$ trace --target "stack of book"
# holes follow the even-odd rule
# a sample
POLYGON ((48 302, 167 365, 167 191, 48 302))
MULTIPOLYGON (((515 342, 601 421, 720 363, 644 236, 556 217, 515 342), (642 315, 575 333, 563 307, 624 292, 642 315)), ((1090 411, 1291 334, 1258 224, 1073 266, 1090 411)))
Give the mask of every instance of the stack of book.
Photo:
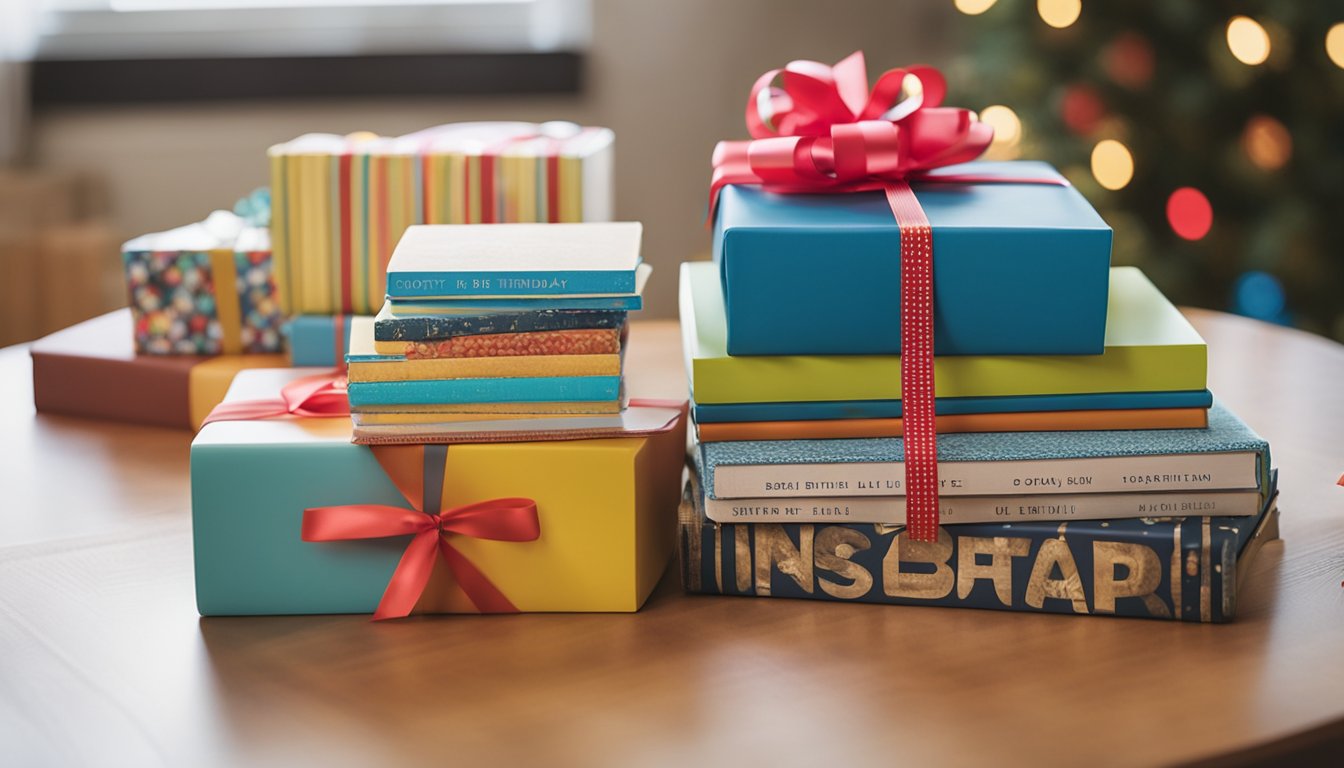
MULTIPOLYGON (((1238 575, 1256 540, 1273 535, 1276 515, 1268 446, 1207 390, 1205 343, 1175 307, 1134 267, 1109 268, 1110 231, 1076 190, 1059 184, 915 184, 934 230, 935 252, 935 374, 941 525, 937 542, 911 541, 905 531, 899 314, 899 232, 880 192, 809 197, 727 187, 720 201, 714 241, 716 263, 685 263, 681 276, 681 316, 694 415, 693 477, 682 519, 684 580, 690 591, 1087 613, 1111 613, 1206 621, 1231 619, 1238 575)), ((1041 164, 979 164, 948 168, 953 174, 1041 176, 1041 164)))
POLYGON ((627 407, 623 390, 622 363, 627 313, 642 307, 642 291, 651 269, 640 258, 641 226, 637 223, 592 223, 584 224, 421 225, 410 227, 397 245, 387 271, 388 297, 377 317, 355 319, 347 361, 355 440, 361 444, 508 441, 634 434, 661 427, 675 416, 666 408, 627 407))

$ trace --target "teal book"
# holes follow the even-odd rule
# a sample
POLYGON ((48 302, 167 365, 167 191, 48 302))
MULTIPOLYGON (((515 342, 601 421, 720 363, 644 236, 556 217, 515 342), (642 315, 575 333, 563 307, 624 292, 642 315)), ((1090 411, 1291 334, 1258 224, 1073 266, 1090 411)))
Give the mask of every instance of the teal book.
POLYGON ((1112 615, 1198 622, 1226 622, 1235 618, 1238 592, 1245 587, 1252 560, 1265 543, 1278 538, 1278 512, 1272 475, 1263 509, 1253 517, 1171 517, 1090 521, 989 523, 941 526, 936 542, 912 542, 902 525, 821 523, 720 524, 707 519, 696 481, 688 483, 680 514, 680 557, 684 589, 692 593, 975 608, 1082 615, 1112 615))
POLYGON ((443 379, 379 382, 351 382, 347 387, 351 407, 377 405, 419 405, 477 403, 537 403, 614 401, 620 398, 621 376, 580 376, 576 377, 530 377, 508 378, 443 379))
POLYGON ((385 305, 375 319, 374 338, 378 341, 407 341, 440 340, 469 335, 516 333, 586 329, 622 328, 628 313, 618 310, 567 310, 551 309, 502 311, 498 312, 468 311, 452 314, 399 316, 393 313, 389 305, 385 305))
MULTIPOLYGON (((940 494, 965 496, 1267 489, 1270 464, 1269 445, 1227 408, 1215 400, 1207 429, 1130 430, 1055 432, 953 433, 938 436, 940 494)), ((716 442, 698 445, 706 494, 713 499, 863 496, 904 496, 903 439, 897 438, 716 442)))
POLYGON ((462 225, 418 225, 409 227, 398 243, 387 267, 387 296, 399 299, 417 298, 627 295, 636 292, 642 225, 637 222, 462 225))

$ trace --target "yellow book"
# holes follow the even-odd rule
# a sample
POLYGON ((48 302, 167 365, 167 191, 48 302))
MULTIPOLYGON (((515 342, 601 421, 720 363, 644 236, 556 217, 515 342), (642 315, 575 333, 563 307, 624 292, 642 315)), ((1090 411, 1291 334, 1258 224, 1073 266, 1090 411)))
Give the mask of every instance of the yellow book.
POLYGON ((365 172, 366 153, 363 149, 353 152, 350 162, 350 187, 349 192, 350 204, 350 275, 354 304, 353 311, 357 314, 370 314, 371 308, 368 304, 368 282, 367 255, 364 246, 366 231, 366 212, 364 208, 365 172))
POLYGON ((514 158, 516 175, 518 186, 516 197, 518 221, 524 222, 545 221, 538 217, 537 190, 535 167, 535 158, 520 155, 514 158))
POLYGON ((483 219, 483 202, 481 198, 481 183, 482 163, 480 155, 468 155, 465 164, 468 181, 466 186, 468 191, 466 205, 467 219, 466 223, 481 223, 483 219))
POLYGON ((277 297, 282 313, 287 315, 293 313, 293 300, 290 293, 293 282, 289 275, 290 266, 288 245, 289 209, 286 197, 288 193, 285 170, 286 166, 285 158, 278 147, 273 147, 267 152, 271 179, 271 221, 272 273, 277 297))
POLYGON ((559 181, 558 188, 560 211, 559 222, 578 222, 582 220, 582 162, 578 157, 562 156, 558 160, 559 174, 559 181))
POLYGON ((513 378, 591 376, 619 376, 622 368, 619 354, 603 355, 573 355, 442 358, 422 360, 357 360, 352 357, 348 364, 348 377, 350 382, 374 382, 482 378, 513 378))
POLYGON ((341 209, 340 169, 343 154, 338 152, 331 155, 326 164, 326 176, 328 207, 328 238, 327 261, 332 279, 329 284, 329 292, 331 313, 343 313, 342 286, 347 284, 350 276, 343 270, 341 241, 344 222, 341 209))
POLYGON ((565 413, 548 413, 544 414, 522 413, 432 413, 424 412, 414 413, 400 412, 392 413, 360 413, 352 414, 353 421, 360 425, 393 425, 433 423, 465 423, 495 421, 508 421, 542 419, 561 419, 572 418, 575 414, 565 413))
POLYGON ((304 313, 331 314, 328 287, 333 279, 328 267, 329 239, 328 213, 329 197, 326 179, 327 155, 305 154, 294 157, 300 171, 302 217, 300 230, 303 259, 303 308, 304 313))
POLYGON ((466 197, 463 193, 466 160, 465 156, 459 153, 454 153, 447 156, 447 185, 448 215, 447 222, 451 224, 461 224, 467 222, 466 197))

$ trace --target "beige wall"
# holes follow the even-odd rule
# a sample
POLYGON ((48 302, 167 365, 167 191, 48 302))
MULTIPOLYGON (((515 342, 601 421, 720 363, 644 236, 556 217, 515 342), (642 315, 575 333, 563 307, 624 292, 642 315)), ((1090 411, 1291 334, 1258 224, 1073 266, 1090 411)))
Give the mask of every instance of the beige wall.
POLYGON ((888 0, 593 0, 595 23, 586 90, 576 97, 379 100, 50 109, 35 114, 31 134, 35 159, 42 166, 91 171, 103 176, 110 187, 114 224, 129 235, 171 227, 194 220, 268 180, 264 148, 309 131, 344 133, 362 129, 394 135, 445 122, 488 119, 565 120, 610 126, 617 132, 617 216, 645 222, 645 258, 657 268, 649 292, 649 314, 674 316, 677 263, 709 249, 704 226, 709 156, 716 139, 745 137, 742 117, 747 90, 760 73, 796 57, 835 61, 857 48, 865 49, 871 71, 918 61, 944 65, 955 46, 957 20, 950 3, 888 0))

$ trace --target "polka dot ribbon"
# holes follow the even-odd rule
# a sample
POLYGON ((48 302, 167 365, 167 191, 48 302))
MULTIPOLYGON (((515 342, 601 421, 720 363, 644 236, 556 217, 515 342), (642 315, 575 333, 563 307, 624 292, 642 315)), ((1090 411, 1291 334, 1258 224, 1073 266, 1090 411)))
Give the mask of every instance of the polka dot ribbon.
POLYGON ((885 186, 886 196, 900 228, 901 290, 901 391, 908 537, 916 541, 936 541, 939 519, 933 344, 932 231, 928 219, 909 185, 903 181, 885 186))

